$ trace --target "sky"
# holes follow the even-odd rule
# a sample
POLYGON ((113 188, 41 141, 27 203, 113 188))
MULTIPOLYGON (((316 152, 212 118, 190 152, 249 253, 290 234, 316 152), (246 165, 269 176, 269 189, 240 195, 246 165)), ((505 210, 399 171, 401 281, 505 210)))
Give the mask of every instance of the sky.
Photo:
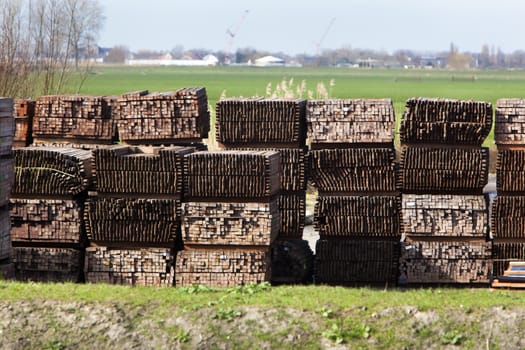
POLYGON ((106 18, 99 37, 99 45, 105 47, 123 45, 134 51, 143 49, 168 51, 178 46, 188 49, 204 48, 215 51, 226 50, 229 45, 228 29, 236 33, 232 43, 232 52, 239 48, 251 47, 260 50, 290 54, 315 54, 318 46, 322 49, 334 49, 345 47, 385 50, 391 53, 398 49, 409 49, 421 52, 448 51, 452 42, 462 51, 479 52, 484 43, 507 52, 525 49, 525 1, 521 0, 349 0, 137 0, 100 0, 106 18))

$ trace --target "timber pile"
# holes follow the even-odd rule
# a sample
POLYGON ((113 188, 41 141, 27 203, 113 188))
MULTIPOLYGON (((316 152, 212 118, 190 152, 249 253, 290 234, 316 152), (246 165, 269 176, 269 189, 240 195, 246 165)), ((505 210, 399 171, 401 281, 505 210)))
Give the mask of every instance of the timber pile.
POLYGON ((74 95, 54 95, 40 97, 36 100, 35 113, 33 124, 33 137, 38 140, 53 142, 57 140, 73 143, 88 143, 110 144, 114 142, 116 138, 116 122, 113 116, 116 101, 116 97, 100 96, 74 95))
POLYGON ((47 195, 70 196, 79 194, 87 190, 92 181, 91 174, 91 152, 84 150, 72 148, 36 147, 28 147, 14 150, 15 166, 15 177, 16 179, 13 194, 17 196, 24 195, 47 195))
POLYGON ((22 281, 47 282, 80 282, 82 277, 83 250, 66 248, 30 247, 20 247, 14 246, 13 260, 16 268, 15 274, 17 280, 22 281))
POLYGON ((525 99, 511 98, 505 98, 503 99, 498 99, 496 103, 495 120, 495 128, 494 139, 498 147, 513 146, 525 147, 525 99))
POLYGON ((13 158, 0 157, 0 208, 6 206, 9 202, 9 198, 11 194, 14 183, 15 176, 14 171, 14 162, 13 158))
POLYGON ((148 91, 141 91, 134 93, 125 94, 119 97, 116 104, 116 112, 119 136, 122 141, 131 144, 160 144, 184 142, 191 140, 199 140, 208 136, 210 120, 210 115, 208 109, 208 101, 205 88, 183 88, 176 91, 160 93, 148 93, 148 91))
POLYGON ((11 198, 10 209, 12 224, 12 240, 18 243, 48 243, 78 245, 82 244, 84 240, 82 225, 82 201, 74 199, 31 199, 11 198))
POLYGON ((518 193, 525 193, 525 149, 518 150, 498 150, 496 172, 497 178, 497 191, 499 195, 510 195, 518 193))
POLYGON ((0 209, 0 264, 5 263, 3 262, 8 261, 11 256, 12 252, 11 238, 10 229, 10 222, 9 211, 6 206, 0 209))
POLYGON ((6 157, 11 155, 14 137, 15 130, 14 111, 14 101, 12 98, 8 98, 0 97, 0 157, 6 157))
POLYGON ((306 190, 302 191, 288 192, 283 191, 278 198, 278 204, 281 220, 281 225, 278 237, 280 239, 300 239, 302 238, 305 221, 306 211, 306 190))
POLYGON ((270 252, 268 247, 262 246, 261 247, 243 248, 232 247, 218 248, 210 248, 194 247, 178 252, 176 263, 175 285, 180 286, 190 286, 198 284, 219 287, 224 287, 242 285, 253 283, 261 283, 269 280, 271 276, 270 263, 270 252))
POLYGON ((488 208, 486 198, 482 195, 437 195, 425 194, 421 195, 409 194, 402 195, 402 207, 401 211, 403 234, 409 237, 422 236, 441 237, 477 237, 483 239, 488 237, 489 218, 488 217, 488 208))
POLYGON ((350 148, 346 149, 334 149, 312 150, 310 153, 310 178, 317 189, 321 192, 383 192, 396 191, 396 177, 395 150, 392 148, 350 148))
POLYGON ((416 241, 412 242, 402 242, 400 264, 400 283, 488 283, 490 275, 492 272, 492 253, 491 249, 492 245, 490 242, 460 241, 455 242, 443 241, 416 241))
POLYGON ((4 98, 0 97, 0 278, 14 278, 13 265, 11 261, 12 253, 12 245, 10 231, 10 221, 8 205, 14 181, 14 161, 12 157, 12 151, 14 132, 14 100, 10 98, 4 98))
POLYGON ((238 98, 232 98, 219 100, 216 105, 216 133, 217 141, 228 147, 271 147, 277 146, 291 148, 301 148, 305 146, 306 132, 306 100, 298 99, 239 98, 238 98))
POLYGON ((393 145, 395 117, 393 105, 391 99, 332 99, 330 100, 308 100, 306 117, 308 130, 308 137, 311 141, 313 149, 326 148, 322 145, 335 144, 382 144, 393 145))
POLYGON ((399 242, 389 241, 349 240, 338 241, 321 239, 317 241, 315 263, 315 283, 339 284, 360 283, 381 283, 388 282, 395 283, 398 275, 399 247, 399 242))
POLYGON ((425 98, 411 98, 406 101, 406 107, 400 127, 400 139, 403 144, 456 144, 481 146, 492 127, 492 105, 486 102, 478 101, 464 101, 447 99, 425 98))
POLYGON ((494 199, 492 207, 492 234, 495 241, 508 240, 515 240, 519 242, 525 242, 525 194, 521 193, 521 195, 516 195, 512 196, 508 195, 499 195, 494 199))
POLYGON ((493 257, 494 259, 493 276, 498 276, 502 274, 511 261, 521 261, 525 260, 525 242, 521 241, 522 242, 500 242, 499 240, 495 240, 493 244, 493 257))
POLYGON ((27 99, 16 99, 14 102, 15 131, 14 138, 14 146, 21 147, 29 146, 32 142, 32 128, 33 120, 35 109, 35 101, 27 99))
POLYGON ((400 166, 400 186, 405 193, 420 193, 424 194, 435 193, 457 193, 482 194, 488 179, 488 166, 489 156, 487 148, 462 149, 458 148, 418 147, 408 147, 403 149, 400 166))
POLYGON ((287 239, 274 242, 271 247, 271 271, 272 275, 271 279, 272 283, 276 283, 280 284, 285 283, 290 284, 311 283, 313 274, 313 253, 309 245, 308 241, 300 239, 287 239))
POLYGON ((185 147, 178 147, 156 148, 151 149, 128 146, 116 145, 94 150, 93 155, 97 191, 99 195, 104 194, 118 196, 118 194, 133 194, 145 196, 164 195, 180 196, 183 190, 183 159, 185 155, 193 152, 193 148, 185 147))
POLYGON ((85 266, 86 282, 93 283, 99 282, 113 284, 120 284, 136 286, 172 286, 174 278, 174 255, 170 249, 166 248, 142 248, 128 249, 101 247, 88 247, 86 251, 85 266))

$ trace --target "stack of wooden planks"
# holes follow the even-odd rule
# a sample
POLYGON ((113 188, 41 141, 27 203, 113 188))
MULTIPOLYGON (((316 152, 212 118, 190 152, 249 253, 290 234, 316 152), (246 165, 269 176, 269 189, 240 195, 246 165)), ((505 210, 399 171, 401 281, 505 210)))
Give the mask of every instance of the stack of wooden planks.
POLYGON ((510 150, 500 149, 498 151, 496 169, 496 177, 497 191, 499 195, 511 195, 514 193, 525 193, 525 149, 516 149, 510 150))
POLYGON ((14 161, 12 156, 12 152, 14 132, 14 100, 10 98, 6 98, 0 97, 0 277, 5 279, 14 277, 14 268, 11 260, 12 254, 12 246, 10 232, 10 226, 9 210, 8 206, 14 180, 14 161))
POLYGON ((184 286, 197 283, 212 286, 224 286, 266 281, 270 278, 270 245, 277 236, 281 222, 277 199, 280 189, 280 153, 276 151, 260 150, 255 151, 237 150, 225 150, 221 151, 193 153, 185 156, 185 199, 182 212, 182 233, 185 249, 178 253, 176 263, 176 285, 184 286))
POLYGON ((124 143, 144 145, 176 144, 196 141, 200 142, 202 138, 208 138, 210 119, 206 89, 202 87, 195 88, 182 88, 175 91, 159 93, 150 93, 146 90, 121 95, 116 102, 116 115, 119 137, 124 143))
POLYGON ((503 98, 497 100, 496 104, 495 119, 495 126, 494 137, 496 145, 501 149, 502 147, 515 145, 522 148, 525 143, 525 99, 515 98, 503 98))
POLYGON ((466 101, 446 99, 426 98, 411 98, 406 101, 406 109, 403 115, 400 136, 401 142, 405 144, 456 144, 481 146, 483 142, 488 135, 492 127, 493 113, 491 103, 479 101, 466 101))
POLYGON ((41 96, 36 100, 35 113, 33 123, 33 137, 35 141, 48 142, 88 143, 107 144, 113 143, 116 139, 116 122, 113 116, 116 102, 116 98, 105 96, 73 95, 52 95, 48 96, 41 96))
POLYGON ((14 147, 22 147, 29 146, 32 142, 32 127, 35 109, 35 101, 28 99, 16 99, 14 109, 15 124, 14 147))
POLYGON ((338 99, 308 101, 307 112, 308 135, 311 141, 311 149, 309 160, 309 169, 312 182, 319 192, 315 206, 314 225, 320 236, 316 249, 314 276, 316 283, 342 284, 359 283, 382 283, 395 282, 397 278, 397 263, 399 247, 399 219, 400 199, 396 187, 396 171, 394 141, 394 111, 391 99, 338 99))
POLYGON ((488 205, 482 191, 488 180, 488 149, 480 147, 488 134, 492 123, 492 107, 490 103, 479 101, 464 101, 444 99, 410 98, 407 102, 400 129, 401 140, 403 148, 401 157, 399 183, 402 193, 402 235, 399 283, 487 283, 491 272, 491 244, 488 240, 488 205))
POLYGON ((11 214, 13 230, 14 261, 17 279, 43 281, 82 281, 82 264, 84 253, 84 245, 86 240, 82 218, 83 202, 89 188, 93 182, 91 168, 91 151, 77 148, 44 146, 19 148, 14 151, 15 163, 15 183, 11 200, 11 214))

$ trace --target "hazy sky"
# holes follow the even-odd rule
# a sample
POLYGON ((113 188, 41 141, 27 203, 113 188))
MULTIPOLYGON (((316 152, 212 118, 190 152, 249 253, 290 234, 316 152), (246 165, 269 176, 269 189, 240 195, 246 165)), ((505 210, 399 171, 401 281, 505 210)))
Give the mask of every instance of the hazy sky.
POLYGON ((339 48, 345 46, 356 48, 384 49, 391 52, 397 49, 412 49, 420 51, 433 51, 448 50, 452 41, 463 51, 479 51, 484 43, 499 47, 506 53, 525 48, 525 1, 521 0, 363 0, 194 0, 101 0, 106 18, 99 40, 101 46, 125 45, 132 50, 144 49, 169 50, 180 44, 184 49, 203 48, 215 50, 225 50, 228 42, 227 28, 236 28, 244 11, 250 10, 233 41, 233 52, 238 48, 249 47, 276 52, 280 51, 291 54, 316 52, 316 46, 333 17, 335 20, 320 48, 339 48))

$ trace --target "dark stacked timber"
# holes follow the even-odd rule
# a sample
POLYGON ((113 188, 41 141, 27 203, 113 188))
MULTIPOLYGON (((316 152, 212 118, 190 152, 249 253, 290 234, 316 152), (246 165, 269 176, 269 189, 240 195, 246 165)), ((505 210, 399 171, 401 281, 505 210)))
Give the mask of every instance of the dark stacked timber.
POLYGON ((217 245, 256 246, 260 245, 267 246, 276 238, 280 228, 280 215, 277 200, 273 200, 267 203, 238 203, 216 202, 188 202, 183 204, 182 215, 182 236, 185 244, 194 245, 217 245))
POLYGON ((308 241, 299 239, 287 239, 274 242, 271 247, 271 271, 272 275, 271 280, 274 284, 286 283, 290 284, 311 283, 313 274, 313 253, 309 245, 308 241))
POLYGON ((389 282, 396 283, 398 272, 399 250, 399 242, 389 241, 349 240, 338 241, 321 239, 317 241, 316 250, 314 279, 316 283, 336 284, 359 283, 382 283, 389 282))
POLYGON ((116 139, 116 122, 113 116, 116 99, 114 97, 100 96, 74 95, 55 95, 53 96, 43 96, 38 98, 36 102, 35 113, 33 125, 33 137, 42 141, 49 140, 49 141, 60 140, 71 142, 110 144, 116 139))
POLYGON ((179 210, 181 201, 172 199, 100 198, 93 197, 86 201, 84 213, 87 237, 93 242, 108 244, 109 243, 118 243, 122 245, 132 244, 172 246, 176 239, 180 228, 179 210))
POLYGON ((14 143, 15 146, 22 147, 29 146, 32 142, 32 128, 33 120, 35 109, 35 101, 26 99, 16 99, 15 102, 14 108, 15 126, 14 143))
POLYGON ((512 98, 506 99, 498 99, 496 103, 495 120, 495 132, 494 134, 495 142, 499 147, 504 146, 525 146, 525 99, 512 98))
POLYGON ((8 98, 0 97, 0 157, 3 157, 11 155, 14 137, 15 128, 14 113, 14 101, 12 98, 8 98))
POLYGON ((402 197, 402 229, 404 235, 409 236, 450 237, 476 237, 484 239, 488 237, 488 229, 489 225, 488 210, 486 198, 482 195, 424 195, 404 194, 402 197))
POLYGON ((498 196, 494 199, 492 207, 492 226, 491 230, 493 238, 496 240, 501 240, 505 239, 516 240, 521 242, 525 242, 525 194, 513 196, 498 196))
POLYGON ((495 240, 493 244, 493 257, 494 259, 493 276, 497 276, 502 275, 504 270, 508 267, 511 261, 525 261, 525 242, 502 242, 495 240))
POLYGON ((194 149, 187 147, 149 148, 117 145, 93 150, 97 191, 99 195, 105 194, 118 195, 130 194, 147 196, 164 195, 180 196, 183 190, 183 159, 186 154, 192 153, 194 149))
POLYGON ((383 192, 396 191, 396 177, 395 150, 392 148, 351 148, 349 149, 334 149, 314 150, 310 152, 310 179, 320 192, 383 192))
POLYGON ((400 264, 400 283, 488 283, 492 269, 492 253, 491 249, 492 245, 490 242, 458 241, 454 242, 446 241, 420 241, 411 242, 402 242, 400 264))
POLYGON ((171 250, 166 248, 145 248, 127 249, 100 247, 91 247, 86 249, 86 255, 84 269, 85 270, 86 282, 93 283, 100 282, 114 284, 121 284, 137 286, 172 286, 174 275, 174 256, 171 250))
POLYGON ((350 239, 377 240, 399 240, 400 236, 399 220, 400 200, 399 196, 364 196, 324 196, 318 197, 315 207, 314 225, 319 234, 321 239, 350 239))
POLYGON ((487 148, 475 148, 471 149, 428 147, 405 147, 402 153, 399 178, 400 186, 405 193, 422 193, 427 194, 444 192, 451 194, 461 193, 476 194, 481 194, 488 178, 488 164, 489 156, 487 148))
POLYGON ((80 250, 68 248, 20 247, 14 247, 13 261, 15 265, 15 269, 16 279, 20 281, 51 282, 80 282, 82 274, 83 252, 80 250))
POLYGON ((511 195, 519 193, 525 193, 525 150, 499 150, 498 153, 496 170, 497 180, 497 189, 498 195, 511 195))
POLYGON ((278 235, 279 239, 298 239, 302 238, 306 213, 306 191, 298 191, 296 192, 284 192, 279 195, 278 199, 278 203, 281 219, 281 227, 278 235))
POLYGON ((11 237, 10 230, 10 222, 9 211, 6 206, 0 209, 0 265, 10 258, 12 253, 11 237))
POLYGON ((278 194, 280 187, 280 153, 273 151, 244 151, 233 150, 229 151, 203 152, 192 153, 186 156, 184 167, 186 178, 184 196, 191 198, 265 198, 278 194))
POLYGON ((400 127, 400 138, 402 144, 417 144, 426 143, 474 145, 481 146, 492 127, 492 105, 486 102, 478 101, 465 101, 445 99, 425 98, 411 98, 406 101, 406 107, 400 127))
POLYGON ((183 88, 176 91, 160 93, 149 93, 145 91, 134 93, 124 94, 117 100, 116 113, 118 120, 118 133, 122 141, 133 144, 157 144, 174 143, 204 138, 208 138, 210 119, 207 96, 205 88, 183 88))
POLYGON ((258 147, 263 144, 267 147, 272 147, 272 144, 281 147, 301 148, 305 145, 306 131, 306 101, 301 99, 277 99, 255 98, 232 98, 218 101, 216 105, 216 133, 217 141, 228 147, 238 147, 243 144, 252 147, 258 147))
POLYGON ((9 198, 13 187, 15 177, 14 168, 14 162, 13 158, 4 158, 0 157, 0 207, 6 206, 9 202, 9 198))
POLYGON ((395 118, 393 105, 391 99, 335 99, 331 100, 309 100, 307 104, 307 115, 308 137, 311 141, 313 149, 318 145, 338 143, 354 144, 393 144, 395 118))
POLYGON ((175 286, 189 286, 197 284, 220 287, 243 285, 253 283, 259 283, 270 280, 271 274, 270 263, 271 265, 269 247, 247 248, 238 249, 229 247, 224 249, 216 247, 211 249, 199 248, 196 247, 178 252, 176 264, 175 286))
POLYGON ((69 196, 76 195, 86 190, 91 183, 91 152, 86 150, 71 148, 35 147, 29 147, 21 149, 14 150, 15 166, 15 175, 16 179, 13 194, 17 196, 24 195, 52 195, 69 196))
POLYGON ((12 239, 19 244, 22 242, 27 243, 46 243, 65 244, 78 246, 84 242, 85 238, 83 232, 82 219, 82 202, 74 199, 26 199, 12 198, 10 208, 12 224, 12 239))

